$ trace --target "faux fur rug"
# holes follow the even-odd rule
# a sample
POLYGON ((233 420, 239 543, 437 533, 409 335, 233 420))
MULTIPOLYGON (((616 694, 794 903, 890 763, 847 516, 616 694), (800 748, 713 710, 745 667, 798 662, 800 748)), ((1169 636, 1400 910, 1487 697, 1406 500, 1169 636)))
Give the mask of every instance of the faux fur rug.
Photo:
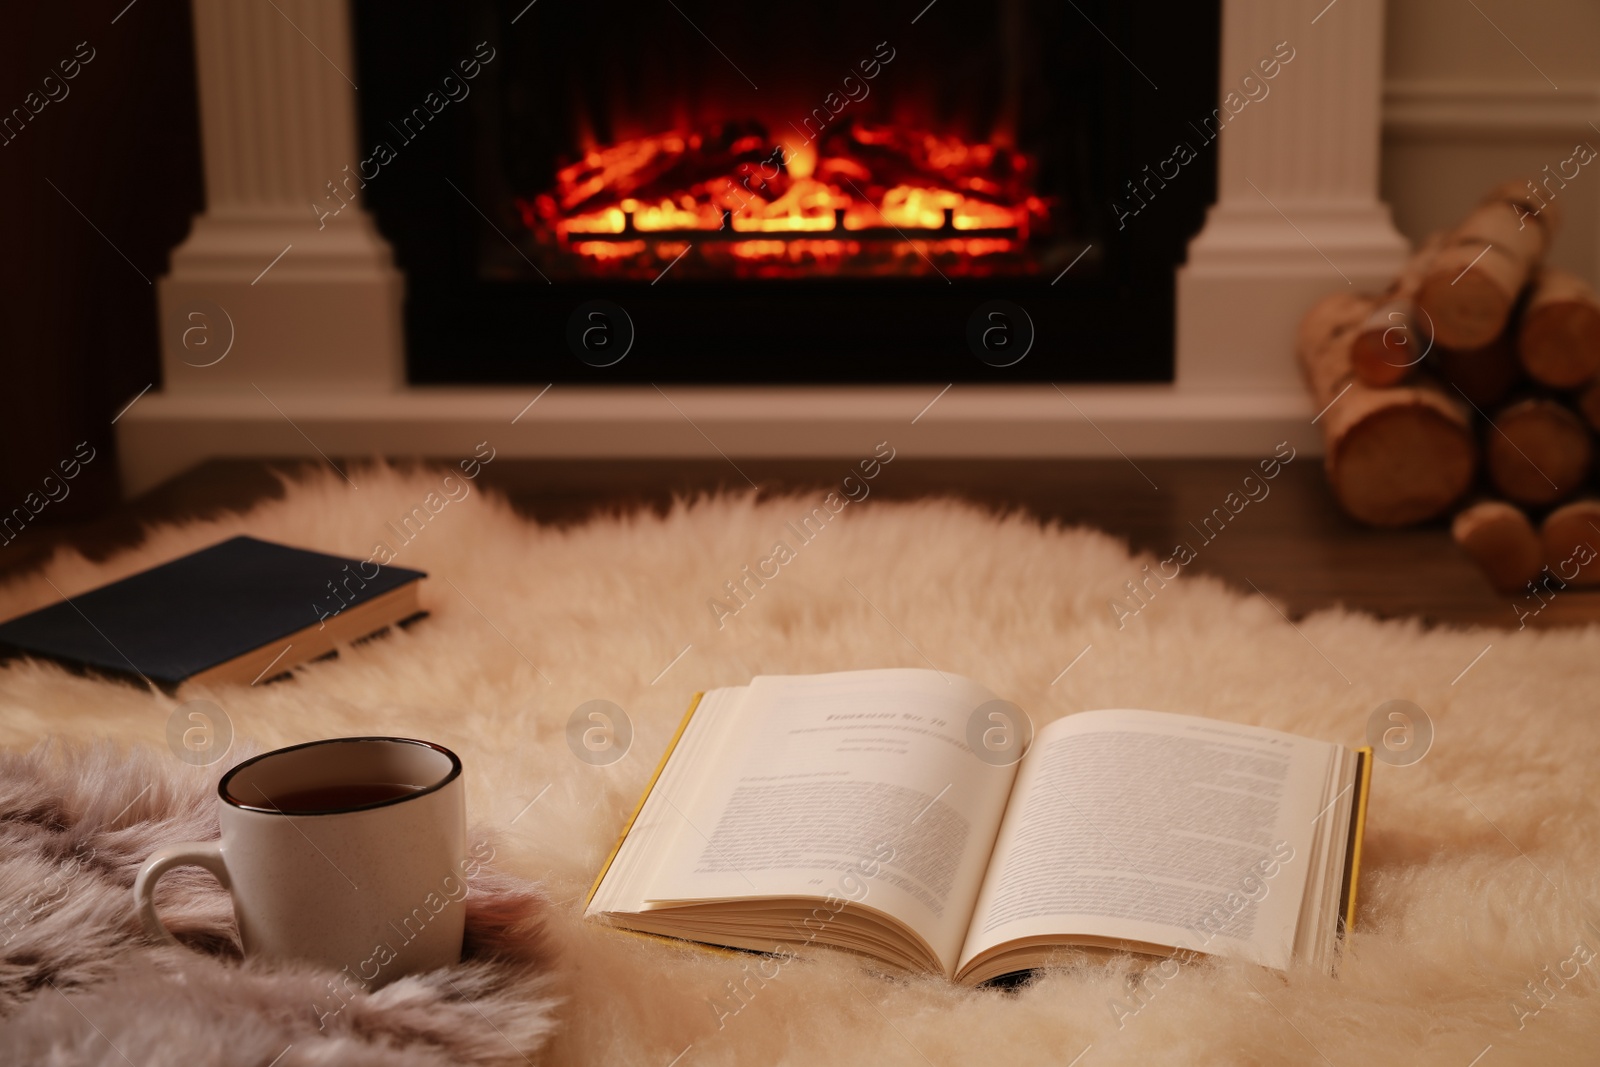
MULTIPOLYGON (((1592 1062, 1600 1040, 1597 795, 1600 730, 1594 707, 1600 631, 1437 631, 1330 611, 1290 624, 1263 598, 1182 569, 1133 616, 1112 608, 1149 563, 1106 536, 943 502, 894 504, 843 486, 822 531, 804 542, 790 532, 821 500, 721 498, 564 528, 540 528, 454 474, 374 469, 312 479, 247 515, 152 532, 146 544, 99 566, 69 554, 0 590, 0 616, 77 592, 240 532, 366 559, 382 546, 397 564, 429 570, 425 621, 264 686, 183 690, 177 700, 31 663, 0 667, 0 743, 20 751, 49 735, 163 749, 166 723, 177 701, 206 697, 226 709, 237 735, 260 747, 375 731, 436 739, 464 758, 471 820, 499 834, 499 867, 547 887, 553 902, 544 920, 561 1004, 543 1062, 668 1065, 772 1063, 950 1064, 967 1062, 1444 1064, 1453 1067, 1592 1062), (1016 989, 959 989, 937 978, 886 978, 849 953, 816 951, 735 997, 749 962, 620 935, 581 922, 583 898, 695 689, 742 684, 756 674, 932 664, 982 681, 1042 722, 1083 709, 1127 705, 1255 723, 1349 744, 1363 743, 1372 711, 1389 699, 1412 700, 1432 718, 1433 747, 1417 764, 1377 767, 1356 925, 1337 978, 1202 961, 1152 981, 1137 960, 1067 957, 1016 989), (608 766, 578 759, 566 741, 569 716, 591 699, 615 701, 632 720, 632 749, 608 766), (735 600, 729 590, 783 541, 792 549, 776 574, 735 600)), ((256 1003, 263 995, 248 971, 169 963, 125 939, 128 914, 84 922, 117 966, 154 968, 149 984, 77 963, 68 995, 8 978, 12 1027, 86 1035, 85 1021, 125 1032, 161 1012, 183 1021, 187 1042, 240 1042, 224 1003, 256 1003)), ((475 1001, 514 1042, 536 1044, 548 993, 508 985, 475 1001)), ((293 1021, 256 1018, 250 1056, 282 1037, 260 1065, 301 1034, 293 1021)), ((222 910, 213 901, 184 920, 222 946, 222 910)), ((148 795, 105 833, 156 836, 130 821, 157 809, 148 795)), ((416 1055, 450 1055, 417 1030, 399 1042, 416 1055)), ((124 802, 83 787, 102 825, 124 802)), ((449 1028, 437 995, 419 988, 425 1021, 449 1028)))
MULTIPOLYGON (((533 885, 484 866, 468 879, 465 962, 362 993, 329 969, 240 963, 236 927, 227 894, 210 875, 193 867, 176 868, 162 880, 157 899, 166 926, 195 951, 151 946, 130 904, 133 879, 146 856, 164 844, 217 838, 216 781, 229 762, 198 769, 150 746, 119 753, 111 745, 45 741, 25 753, 0 753, 0 968, 0 1043, 10 1064, 230 1063, 403 1064, 412 1067, 525 1063, 553 1030, 555 998, 538 928, 545 901, 533 885)), ((491 856, 492 839, 479 831, 474 856, 491 856)))

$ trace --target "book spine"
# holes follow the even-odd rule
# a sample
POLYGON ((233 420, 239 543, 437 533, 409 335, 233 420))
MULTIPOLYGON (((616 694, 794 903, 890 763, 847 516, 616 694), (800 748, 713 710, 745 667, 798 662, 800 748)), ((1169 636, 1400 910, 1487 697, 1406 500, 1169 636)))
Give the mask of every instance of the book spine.
POLYGON ((1350 838, 1347 849, 1349 857, 1346 878, 1341 933, 1346 936, 1353 927, 1356 906, 1361 854, 1368 811, 1373 760, 1373 748, 1365 747, 1357 750, 1360 762, 1358 766, 1355 801, 1351 817, 1350 838))

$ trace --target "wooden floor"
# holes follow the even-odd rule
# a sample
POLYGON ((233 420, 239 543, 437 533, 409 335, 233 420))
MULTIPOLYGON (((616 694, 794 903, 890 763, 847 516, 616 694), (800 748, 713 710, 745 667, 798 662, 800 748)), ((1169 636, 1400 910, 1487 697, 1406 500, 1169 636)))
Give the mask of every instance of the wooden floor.
MULTIPOLYGON (((1245 498, 1244 477, 1256 472, 1250 460, 1222 460, 920 460, 901 456, 872 483, 871 501, 940 495, 966 498, 996 509, 1023 509, 1043 519, 1098 527, 1164 559, 1182 542, 1197 554, 1185 571, 1215 574, 1247 593, 1259 590, 1293 618, 1337 603, 1383 616, 1417 616, 1430 623, 1519 627, 1519 613, 1540 608, 1538 600, 1496 595, 1451 542, 1443 524, 1399 531, 1373 531, 1347 520, 1332 503, 1318 461, 1302 457, 1265 485, 1270 492, 1232 515, 1223 503, 1231 492, 1245 498), (1216 508, 1228 523, 1203 525, 1216 508)), ((544 522, 573 523, 597 512, 637 507, 663 508, 677 495, 722 489, 749 490, 746 476, 766 493, 833 488, 850 470, 846 462, 739 460, 737 470, 727 461, 525 461, 502 458, 484 470, 480 483, 505 492, 520 512, 544 522)), ((74 526, 33 526, 0 552, 0 577, 36 564, 62 543, 98 558, 139 540, 141 524, 241 509, 282 492, 273 470, 293 470, 313 465, 296 459, 282 462, 215 460, 198 466, 95 522, 74 526)), ((1564 590, 1526 621, 1529 626, 1571 625, 1600 620, 1600 593, 1564 590)))

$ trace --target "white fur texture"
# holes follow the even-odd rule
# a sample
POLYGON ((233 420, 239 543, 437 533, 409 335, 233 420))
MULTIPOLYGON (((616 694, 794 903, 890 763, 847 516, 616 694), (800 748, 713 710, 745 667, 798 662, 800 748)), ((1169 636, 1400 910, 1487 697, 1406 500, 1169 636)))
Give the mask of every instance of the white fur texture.
MULTIPOLYGON (((1600 1044, 1599 957, 1573 967, 1576 946, 1600 950, 1593 906, 1600 885, 1595 783, 1600 737, 1593 701, 1600 649, 1596 629, 1551 632, 1447 631, 1329 611, 1290 625, 1262 598, 1185 571, 1121 630, 1108 604, 1145 563, 1099 532, 1049 527, 948 502, 852 502, 804 547, 788 531, 818 500, 722 498, 554 529, 519 519, 505 502, 476 491, 442 508, 394 560, 432 573, 423 598, 433 617, 268 686, 183 690, 178 700, 208 697, 227 710, 240 736, 267 747, 330 736, 377 732, 434 738, 463 756, 472 821, 505 828, 499 865, 547 885, 556 904, 547 925, 567 1001, 546 1058, 564 1063, 678 1064, 1043 1062, 1154 1063, 1447 1064, 1509 1065, 1593 1062, 1600 1044), (720 1025, 712 1006, 749 962, 622 935, 582 923, 582 900, 695 689, 746 683, 753 674, 932 664, 982 681, 1042 722, 1081 709, 1128 705, 1255 723, 1348 744, 1362 743, 1372 709, 1393 697, 1415 701, 1431 715, 1437 739, 1418 765, 1377 767, 1356 928, 1338 978, 1201 962, 1133 1001, 1127 982, 1139 961, 1066 958, 1017 991, 958 989, 940 979, 887 978, 851 955, 817 950, 750 994, 720 1025), (595 697, 616 701, 633 720, 632 751, 610 767, 581 763, 568 748, 564 727, 576 706, 595 697), (719 630, 707 601, 782 539, 798 554, 719 630)), ((69 595, 240 532, 361 558, 441 482, 442 472, 367 469, 305 481, 246 515, 153 531, 145 544, 102 565, 60 554, 42 572, 69 595)), ((0 668, 0 743, 19 748, 50 734, 162 745, 174 699, 29 663, 0 668)), ((0 590, 0 617, 55 599, 43 576, 29 575, 0 590)))

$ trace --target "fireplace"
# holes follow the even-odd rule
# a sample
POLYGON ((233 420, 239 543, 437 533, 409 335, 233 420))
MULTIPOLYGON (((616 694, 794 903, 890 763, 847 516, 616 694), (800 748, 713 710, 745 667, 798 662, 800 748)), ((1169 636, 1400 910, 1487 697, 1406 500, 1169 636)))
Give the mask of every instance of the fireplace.
POLYGON ((1160 35, 1144 36, 1139 66, 1105 43, 1139 33, 1131 8, 1101 0, 1065 5, 1038 0, 945 0, 873 5, 824 0, 789 6, 724 2, 528 4, 527 0, 478 0, 441 13, 359 0, 354 5, 362 146, 390 146, 397 166, 365 161, 327 191, 319 210, 335 212, 358 185, 406 275, 407 374, 412 383, 607 382, 824 383, 994 381, 1170 381, 1173 375, 1174 271, 1215 194, 1214 170, 1194 167, 1131 225, 1126 202, 1181 132, 1182 116, 1209 116, 1217 98, 1218 3, 1180 5, 1160 35))
POLYGON ((1269 0, 1166 6, 1155 26, 1113 3, 967 3, 753 5, 735 12, 707 0, 662 0, 647 24, 625 6, 468 0, 421 17, 364 0, 192 0, 207 204, 161 280, 162 378, 116 421, 124 487, 133 493, 210 456, 462 456, 489 437, 500 455, 547 458, 854 457, 880 439, 922 457, 1261 456, 1283 441, 1314 455, 1322 443, 1289 349, 1300 314, 1331 287, 1382 288, 1406 247, 1377 194, 1384 0, 1345 0, 1313 10, 1269 0), (1255 71, 1281 48, 1296 54, 1270 90, 1213 134, 1210 108, 1239 112, 1255 71), (573 200, 589 159, 626 161, 648 151, 646 164, 607 169, 636 183, 573 200), (803 179, 824 184, 792 212, 778 202, 803 179), (706 162, 711 144, 716 165, 682 182, 663 163, 706 162), (1015 186, 970 184, 1003 157, 1015 186), (1033 344, 985 349, 985 338, 1018 339, 1031 328, 1033 344), (738 197, 716 201, 731 160, 738 197))

